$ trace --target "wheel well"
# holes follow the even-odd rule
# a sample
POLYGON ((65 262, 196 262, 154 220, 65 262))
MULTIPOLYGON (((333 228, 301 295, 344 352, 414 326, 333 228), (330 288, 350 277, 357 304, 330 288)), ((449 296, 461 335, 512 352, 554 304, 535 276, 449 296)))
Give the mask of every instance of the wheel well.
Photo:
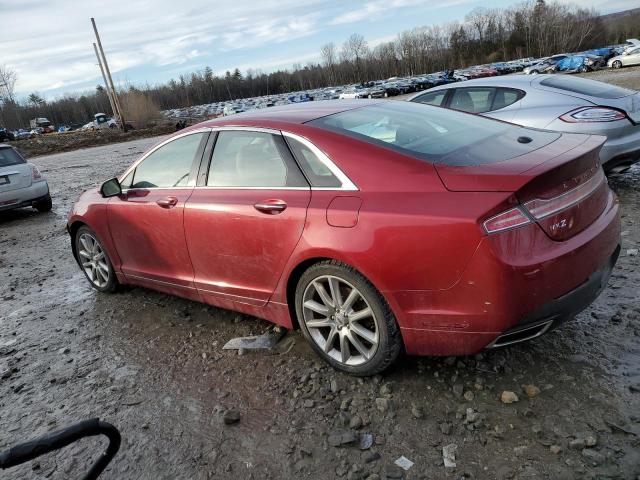
POLYGON ((68 228, 71 240, 71 245, 73 254, 77 261, 77 256, 76 247, 75 236, 80 227, 87 225, 86 224, 80 221, 75 221, 75 222, 71 224, 68 228))
POLYGON ((298 330, 299 326, 295 309, 295 292, 299 280, 306 270, 315 264, 323 261, 332 260, 331 258, 323 257, 317 257, 305 260, 296 266, 291 273, 287 282, 286 297, 293 328, 298 330))

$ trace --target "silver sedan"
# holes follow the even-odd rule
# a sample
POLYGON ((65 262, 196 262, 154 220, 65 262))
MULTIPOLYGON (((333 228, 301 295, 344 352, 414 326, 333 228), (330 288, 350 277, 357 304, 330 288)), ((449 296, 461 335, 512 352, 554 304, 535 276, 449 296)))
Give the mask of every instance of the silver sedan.
POLYGON ((606 172, 622 172, 640 160, 640 93, 609 84, 567 75, 514 75, 477 79, 433 88, 413 96, 409 100, 478 114, 530 127, 573 133, 597 134, 606 136, 607 140, 600 152, 600 159, 606 172))
POLYGON ((25 161, 15 149, 8 145, 0 144, 0 211, 31 206, 42 212, 51 211, 52 205, 48 184, 36 166, 25 161))

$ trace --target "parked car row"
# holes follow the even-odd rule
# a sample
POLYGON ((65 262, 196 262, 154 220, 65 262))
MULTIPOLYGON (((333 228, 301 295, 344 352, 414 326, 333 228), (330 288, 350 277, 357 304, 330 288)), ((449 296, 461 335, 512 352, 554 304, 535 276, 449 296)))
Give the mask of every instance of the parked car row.
POLYGON ((371 99, 391 97, 425 90, 456 82, 519 73, 531 74, 548 73, 573 73, 599 69, 607 67, 618 68, 628 65, 640 64, 640 41, 631 38, 625 45, 595 49, 573 54, 566 53, 540 58, 530 57, 509 61, 478 65, 456 70, 448 70, 405 77, 394 77, 384 80, 369 81, 356 84, 338 86, 237 100, 217 102, 193 107, 171 109, 164 112, 165 117, 173 118, 222 116, 245 112, 250 110, 315 100, 344 99, 371 99))

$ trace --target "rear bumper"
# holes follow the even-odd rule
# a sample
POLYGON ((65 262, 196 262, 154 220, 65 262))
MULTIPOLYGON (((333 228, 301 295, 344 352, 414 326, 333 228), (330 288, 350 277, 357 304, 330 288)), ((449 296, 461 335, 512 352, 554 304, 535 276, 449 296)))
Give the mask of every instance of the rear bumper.
POLYGON ((570 319, 588 307, 604 290, 620 253, 621 248, 619 244, 605 266, 595 272, 582 284, 573 290, 543 305, 530 314, 523 317, 517 325, 504 332, 485 348, 493 348, 517 343, 535 338, 543 334, 570 319))
POLYGON ((587 307, 601 291, 617 258, 620 241, 620 223, 617 199, 611 193, 608 204, 599 218, 587 228, 566 241, 552 241, 537 224, 501 234, 485 237, 457 283, 450 288, 443 290, 385 292, 400 325, 407 353, 415 355, 467 355, 476 353, 489 346, 497 346, 496 339, 524 327, 550 322, 549 328, 587 307))
POLYGON ((0 211, 31 206, 35 202, 44 198, 49 194, 49 188, 46 181, 39 181, 26 188, 23 188, 0 193, 0 211))

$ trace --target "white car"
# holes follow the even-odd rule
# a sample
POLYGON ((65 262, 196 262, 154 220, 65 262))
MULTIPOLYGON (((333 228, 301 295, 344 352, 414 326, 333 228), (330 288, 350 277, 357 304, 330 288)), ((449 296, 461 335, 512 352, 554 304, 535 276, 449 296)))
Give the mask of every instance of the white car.
POLYGON ((631 49, 633 49, 637 47, 640 47, 640 40, 633 38, 631 39, 627 39, 624 45, 624 50, 627 51, 631 49))
POLYGON ((341 99, 353 99, 366 98, 369 92, 365 89, 352 88, 343 91, 338 98, 341 99))
POLYGON ((640 46, 636 46, 626 50, 622 55, 613 57, 608 60, 607 65, 611 68, 620 68, 626 66, 636 65, 640 64, 640 46))
POLYGON ((246 111, 243 105, 239 104, 228 104, 224 106, 223 112, 223 116, 225 116, 243 112, 246 111))
POLYGON ((48 184, 36 166, 26 162, 18 152, 12 146, 0 144, 0 211, 31 206, 41 212, 49 212, 53 207, 48 184))

